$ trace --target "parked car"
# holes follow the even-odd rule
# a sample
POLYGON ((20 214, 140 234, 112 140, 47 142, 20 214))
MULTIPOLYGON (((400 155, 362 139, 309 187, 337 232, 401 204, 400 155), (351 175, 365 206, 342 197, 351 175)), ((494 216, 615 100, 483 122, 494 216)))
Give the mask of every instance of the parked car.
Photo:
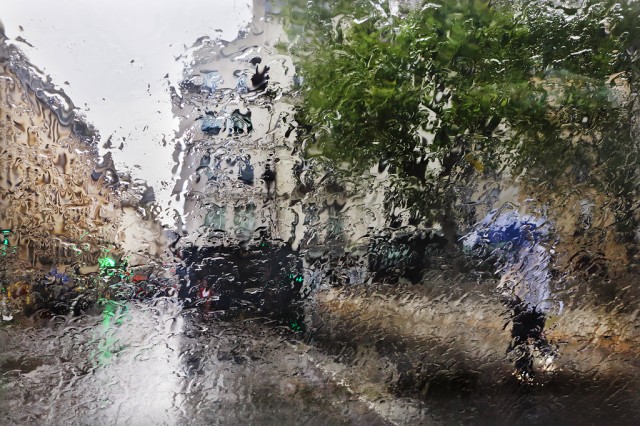
POLYGON ((301 257, 289 245, 279 241, 272 241, 263 239, 253 241, 247 245, 197 247, 193 246, 182 250, 182 257, 186 266, 179 272, 180 278, 179 298, 187 306, 201 306, 211 311, 221 311, 228 315, 258 315, 270 317, 290 326, 294 330, 302 326, 303 300, 306 295, 303 289, 304 280, 301 257))
POLYGON ((382 230, 371 237, 367 251, 369 271, 373 276, 374 282, 395 282, 402 278, 407 279, 413 283, 421 282, 424 273, 430 266, 440 264, 439 259, 443 255, 447 242, 445 238, 432 231, 402 231, 382 230))

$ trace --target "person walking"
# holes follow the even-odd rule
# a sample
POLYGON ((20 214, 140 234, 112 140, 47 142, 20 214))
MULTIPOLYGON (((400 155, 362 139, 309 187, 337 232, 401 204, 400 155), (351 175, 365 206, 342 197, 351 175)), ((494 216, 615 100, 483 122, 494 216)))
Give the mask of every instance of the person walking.
POLYGON ((557 353, 556 349, 546 338, 544 328, 547 315, 558 305, 562 310, 562 305, 553 302, 550 285, 551 275, 550 266, 553 249, 546 247, 550 240, 550 225, 546 219, 513 211, 492 210, 462 241, 465 252, 487 256, 495 260, 495 271, 500 277, 498 288, 503 302, 511 312, 511 340, 506 352, 515 358, 515 376, 522 381, 531 382, 534 376, 534 365, 543 370, 551 370, 557 353))

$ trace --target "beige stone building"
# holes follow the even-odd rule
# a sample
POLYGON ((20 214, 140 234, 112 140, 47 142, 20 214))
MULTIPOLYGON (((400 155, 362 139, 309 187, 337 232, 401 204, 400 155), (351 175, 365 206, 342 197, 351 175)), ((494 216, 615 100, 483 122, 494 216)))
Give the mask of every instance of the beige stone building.
POLYGON ((146 221, 140 213, 140 203, 147 187, 134 185, 126 176, 119 176, 108 155, 99 159, 97 145, 99 136, 76 112, 72 101, 56 86, 25 58, 20 51, 2 36, 0 40, 0 228, 6 231, 3 235, 6 247, 1 260, 5 283, 48 271, 54 268, 63 271, 70 267, 81 274, 97 271, 97 259, 107 253, 118 257, 128 249, 133 253, 132 263, 162 254, 162 235, 149 216, 146 221), (143 256, 136 260, 136 253, 143 256))

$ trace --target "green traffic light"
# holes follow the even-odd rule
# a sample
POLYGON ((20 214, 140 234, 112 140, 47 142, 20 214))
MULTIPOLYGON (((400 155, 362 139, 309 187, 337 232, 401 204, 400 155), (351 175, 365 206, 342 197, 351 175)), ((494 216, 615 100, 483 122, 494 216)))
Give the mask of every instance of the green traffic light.
POLYGON ((302 275, 290 274, 289 274, 288 278, 295 281, 296 282, 303 282, 304 279, 302 275))
POLYGON ((107 268, 112 268, 116 266, 116 262, 115 260, 108 257, 98 258, 99 267, 104 269, 107 268))
POLYGON ((1 231, 3 235, 3 245, 8 246, 9 244, 8 234, 12 233, 12 230, 10 229, 2 229, 1 231))

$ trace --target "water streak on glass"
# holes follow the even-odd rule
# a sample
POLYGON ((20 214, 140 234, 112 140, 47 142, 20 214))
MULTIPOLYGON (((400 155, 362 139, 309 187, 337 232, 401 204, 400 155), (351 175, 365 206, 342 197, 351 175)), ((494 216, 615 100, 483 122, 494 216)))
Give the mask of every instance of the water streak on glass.
POLYGON ((49 5, 35 1, 9 2, 0 19, 0 424, 357 424, 637 424, 640 420, 640 291, 637 285, 640 233, 640 102, 638 98, 640 14, 637 1, 554 1, 284 0, 160 2, 49 5), (73 9, 65 27, 57 21, 73 9))

